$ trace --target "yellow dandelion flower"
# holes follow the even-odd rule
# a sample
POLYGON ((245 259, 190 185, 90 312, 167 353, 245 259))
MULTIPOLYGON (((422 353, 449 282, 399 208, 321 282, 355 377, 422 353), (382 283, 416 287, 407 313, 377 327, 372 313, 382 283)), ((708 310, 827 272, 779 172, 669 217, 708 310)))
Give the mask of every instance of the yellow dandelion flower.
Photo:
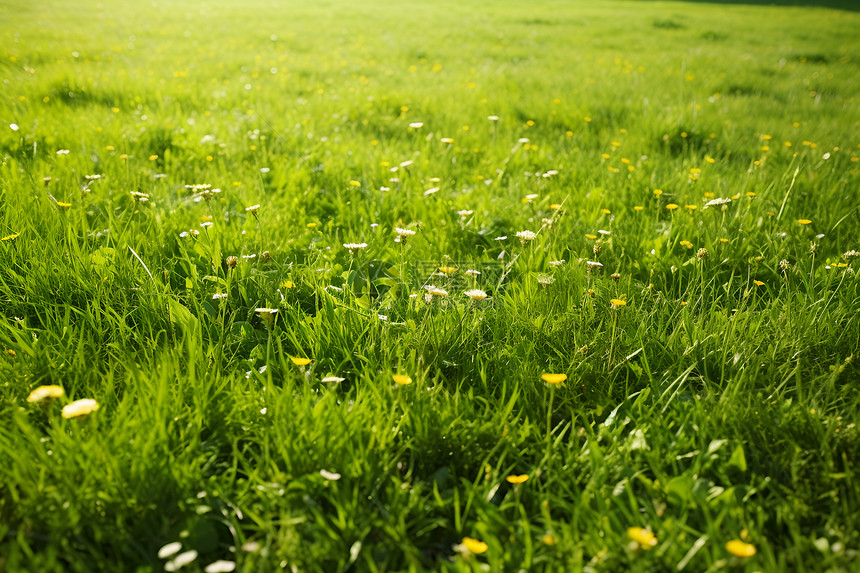
POLYGON ((736 539, 726 543, 726 550, 736 557, 746 558, 755 555, 757 551, 755 546, 736 539))
POLYGON ((528 480, 530 476, 527 474, 523 474, 519 475, 510 475, 506 477, 506 482, 513 484, 519 484, 523 483, 528 480))
POLYGON ((663 194, 663 191, 660 189, 654 189, 653 192, 654 195, 658 197, 663 194))
POLYGON ((290 359, 295 365, 300 366, 304 366, 310 363, 312 360, 308 358, 294 357, 291 356, 290 359))
POLYGON ((604 214, 611 214, 611 211, 608 209, 601 209, 601 212, 604 214))
POLYGON ((314 228, 318 226, 318 223, 312 222, 314 223, 308 223, 306 224, 306 228, 314 228))
POLYGON ((15 233, 8 235, 1 238, 0 241, 6 242, 4 241, 11 241, 17 238, 20 234, 21 233, 15 233))
POLYGON ((63 208, 69 208, 73 205, 71 203, 67 202, 57 202, 57 206, 63 208))
POLYGON ((294 288, 295 284, 293 281, 289 280, 284 280, 286 281, 281 282, 279 286, 282 288, 289 289, 294 288))
POLYGON ((549 546, 554 546, 557 542, 557 541, 554 535, 550 534, 545 534, 541 539, 543 543, 549 546))
POLYGON ((628 537, 638 544, 641 549, 649 549, 657 545, 658 540, 651 531, 640 527, 632 527, 627 530, 628 537))
POLYGON ((592 240, 597 239, 597 235, 590 234, 586 234, 585 237, 592 240))
POLYGON ((695 210, 697 209, 697 205, 685 205, 685 209, 690 210, 695 210))
POLYGON ((476 539, 468 537, 464 537, 461 543, 462 546, 470 552, 474 554, 481 554, 485 553, 488 549, 488 545, 486 543, 476 539))
POLYGON ((626 301, 622 299, 616 299, 614 298, 610 300, 613 309, 619 308, 627 305, 626 301))
POLYGON ((152 161, 154 161, 158 159, 158 155, 152 154, 154 155, 149 156, 149 160, 152 161))
POLYGON ((443 273, 446 274, 453 274, 459 269, 455 267, 441 266, 440 266, 438 270, 443 273))
POLYGON ((551 209, 556 210, 560 209, 563 206, 560 204, 554 203, 556 204, 551 204, 550 207, 551 209))
POLYGON ((763 281, 755 280, 753 281, 756 286, 762 286, 766 284, 763 281))
POLYGON ((541 377, 542 380, 550 384, 558 384, 566 380, 567 378, 566 374, 560 373, 556 374, 550 373, 544 373, 541 377))
POLYGON ((59 398, 63 396, 64 392, 63 388, 57 385, 44 385, 38 387, 31 392, 27 398, 27 402, 32 403, 39 403, 45 400, 49 400, 59 398))
POLYGON ((633 209, 636 211, 642 211, 644 210, 644 206, 640 206, 638 205, 633 207, 633 209))
POLYGON ((807 219, 798 219, 797 222, 802 225, 807 225, 812 223, 812 221, 807 219))
POLYGON ((82 399, 70 403, 63 407, 62 412, 62 417, 68 419, 87 415, 99 409, 99 405, 97 401, 93 399, 82 399))
POLYGON ((354 180, 350 180, 349 183, 350 186, 359 187, 361 186, 361 183, 358 181, 354 180))
POLYGON ((665 208, 668 210, 675 210, 679 208, 680 207, 676 204, 672 203, 668 204, 667 204, 665 208))
POLYGON ((396 384, 401 385, 408 385, 412 383, 412 378, 407 375, 397 374, 393 374, 392 378, 396 384))
POLYGON ((693 244, 691 242, 684 240, 679 242, 680 245, 685 247, 688 249, 689 249, 693 248, 693 244))

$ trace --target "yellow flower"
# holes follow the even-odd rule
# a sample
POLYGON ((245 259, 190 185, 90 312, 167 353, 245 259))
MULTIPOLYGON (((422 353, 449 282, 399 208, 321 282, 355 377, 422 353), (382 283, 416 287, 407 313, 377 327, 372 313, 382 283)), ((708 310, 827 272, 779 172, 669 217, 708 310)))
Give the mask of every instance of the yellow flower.
POLYGON ((482 300, 487 298, 487 293, 480 289, 472 289, 465 291, 465 295, 474 300, 482 300))
POLYGON ((523 483, 529 479, 529 474, 522 474, 520 475, 510 475, 506 477, 506 482, 513 484, 519 484, 523 483))
POLYGON ((362 186, 360 182, 355 180, 352 180, 348 182, 350 186, 358 187, 362 186))
POLYGON ((765 283, 761 281, 757 280, 753 280, 754 284, 758 286, 762 286, 766 284, 765 283))
POLYGON ((438 270, 443 273, 446 274, 452 274, 454 273, 459 269, 455 267, 441 266, 438 270))
POLYGON ((62 417, 68 419, 87 415, 95 411, 100 407, 97 401, 93 399, 81 399, 68 404, 62 408, 62 417))
POLYGON ((1 241, 5 242, 6 241, 10 241, 15 239, 21 234, 19 233, 15 233, 2 237, 1 241))
POLYGON ((556 545, 557 541, 554 535, 550 534, 545 534, 541 539, 544 544, 551 546, 556 545))
POLYGON ((43 385, 33 390, 29 395, 26 402, 33 403, 39 403, 45 400, 55 399, 63 396, 64 392, 63 388, 57 385, 43 385))
POLYGON ((616 308, 626 306, 626 301, 622 299, 611 299, 610 302, 612 306, 612 308, 616 308))
POLYGON ((640 206, 636 205, 638 206, 634 206, 634 210, 636 211, 640 211, 644 210, 644 206, 640 206))
POLYGON ((608 209, 601 209, 601 212, 604 214, 611 214, 611 211, 608 209))
POLYGON ((560 209, 562 205, 560 204, 551 204, 550 207, 551 209, 556 210, 560 209))
POLYGON ((649 549, 657 544, 658 540, 651 531, 640 527, 632 527, 627 530, 628 537, 638 544, 641 549, 649 549))
POLYGON ((586 234, 585 237, 592 240, 597 239, 597 235, 590 234, 586 234))
POLYGON ((473 538, 468 537, 464 537, 461 543, 463 547, 473 554, 480 554, 484 553, 488 550, 488 546, 486 543, 473 538))
POLYGON ((550 384, 558 384, 566 380, 567 378, 566 374, 561 373, 557 374, 549 373, 544 373, 541 377, 543 381, 544 381, 550 384))
POLYGON ((812 223, 812 221, 807 219, 798 219, 797 222, 802 225, 807 225, 812 223))
POLYGON ((412 383, 412 378, 407 375, 397 374, 393 374, 392 378, 396 384, 401 385, 408 385, 412 383))
POLYGON ((149 156, 149 160, 152 161, 154 161, 158 159, 158 155, 152 154, 154 155, 149 156))
POLYGON ((693 248, 693 244, 691 242, 684 240, 685 241, 680 241, 680 245, 685 247, 688 249, 689 249, 693 248))
POLYGON ((746 558, 755 555, 757 551, 754 545, 746 543, 740 540, 735 539, 726 543, 726 550, 730 552, 733 556, 746 558))
POLYGON ((282 282, 279 286, 286 289, 290 289, 294 287, 295 285, 293 281, 289 280, 286 280, 282 282))
POLYGON ((300 366, 304 366, 310 363, 312 360, 308 358, 304 358, 294 357, 291 356, 290 359, 295 365, 300 366))
POLYGON ((697 205, 686 205, 685 208, 689 210, 695 210, 697 209, 697 205))
POLYGON ((678 209, 679 206, 676 204, 670 203, 672 204, 667 204, 665 208, 668 210, 674 210, 678 209))
POLYGON ((57 206, 63 208, 69 208, 73 205, 71 203, 65 202, 57 202, 57 206))

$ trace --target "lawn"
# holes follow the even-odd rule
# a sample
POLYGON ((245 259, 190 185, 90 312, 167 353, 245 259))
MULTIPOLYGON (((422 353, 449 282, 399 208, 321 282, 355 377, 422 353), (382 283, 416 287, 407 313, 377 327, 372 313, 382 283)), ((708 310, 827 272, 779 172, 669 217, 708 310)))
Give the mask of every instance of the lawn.
POLYGON ((268 1, 78 2, 9 0, 0 11, 0 571, 174 571, 856 571, 860 566, 860 279, 860 12, 839 8, 647 1, 268 1))

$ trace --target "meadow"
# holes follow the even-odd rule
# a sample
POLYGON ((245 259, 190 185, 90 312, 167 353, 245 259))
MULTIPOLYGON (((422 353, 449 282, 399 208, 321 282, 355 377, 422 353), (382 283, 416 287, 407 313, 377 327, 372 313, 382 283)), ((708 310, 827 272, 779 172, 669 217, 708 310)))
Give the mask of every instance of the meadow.
POLYGON ((857 571, 860 546, 860 366, 860 13, 844 8, 621 0, 501 2, 263 1, 79 2, 9 0, 0 11, 0 571, 170 571, 857 571))

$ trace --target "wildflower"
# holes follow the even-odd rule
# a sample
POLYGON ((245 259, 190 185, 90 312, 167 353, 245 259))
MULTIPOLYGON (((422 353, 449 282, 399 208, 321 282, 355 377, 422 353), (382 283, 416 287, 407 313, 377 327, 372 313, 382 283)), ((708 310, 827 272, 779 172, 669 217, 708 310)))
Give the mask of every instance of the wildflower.
POLYGON ((72 204, 68 202, 57 202, 57 206, 59 207, 68 209, 69 208, 73 205, 72 204))
POLYGON ((554 384, 552 385, 558 384, 566 380, 567 378, 566 374, 561 373, 557 374, 547 373, 541 374, 541 379, 549 384, 554 384))
POLYGON ((452 274, 454 273, 459 269, 455 267, 441 266, 440 266, 438 270, 443 273, 446 274, 452 274))
POLYGON ((229 296, 228 295, 227 293, 216 293, 212 295, 212 300, 220 300, 225 299, 229 296))
POLYGON ((336 481, 341 479, 341 474, 333 472, 330 472, 322 468, 319 473, 325 479, 331 481, 336 481))
POLYGON ((680 207, 676 204, 672 203, 668 204, 667 204, 665 208, 668 210, 675 210, 679 208, 680 207))
POLYGON ((311 359, 307 358, 293 357, 291 355, 290 359, 295 365, 300 366, 304 366, 310 363, 311 359))
POLYGON ((689 249, 693 248, 693 244, 691 242, 684 240, 679 242, 680 245, 685 247, 685 248, 689 249))
POLYGON ((473 214, 473 210, 458 210, 457 213, 460 216, 464 218, 469 216, 473 214))
POLYGON ((328 383, 337 383, 342 382, 346 379, 341 377, 335 376, 327 376, 323 378, 322 377, 321 382, 328 383))
POLYGON ((46 385, 38 387, 31 392, 27 398, 27 402, 32 403, 39 403, 46 400, 50 400, 62 397, 64 394, 63 388, 57 385, 46 385))
POLYGON ((260 204, 256 204, 245 208, 245 211, 251 214, 256 215, 257 212, 261 206, 260 204))
POLYGON ((708 251, 704 248, 700 248, 697 252, 697 260, 701 261, 708 257, 709 255, 708 251))
POLYGON ((550 209, 557 210, 561 209, 562 205, 557 203, 556 203, 549 205, 550 209))
POLYGON ((612 309, 616 309, 627 305, 626 301, 622 299, 611 299, 610 302, 612 306, 612 309))
POLYGON ((483 554, 488 550, 488 546, 486 543, 470 537, 464 537, 461 542, 461 543, 454 546, 454 550, 464 555, 475 554, 483 554))
POLYGON ((207 229, 213 226, 214 225, 213 222, 209 221, 201 222, 199 226, 204 228, 207 229))
POLYGON ((396 227, 395 230, 399 237, 403 237, 403 238, 415 235, 416 231, 413 230, 396 227))
POLYGON ((131 191, 130 194, 136 202, 140 203, 144 203, 149 201, 149 195, 145 193, 135 191, 131 191))
POLYGON ((726 550, 730 552, 734 556, 743 558, 750 557, 756 554, 757 551, 754 545, 746 543, 740 540, 735 539, 726 543, 726 550))
POLYGON ((549 265, 554 267, 558 267, 564 265, 566 261, 564 260, 566 259, 562 259, 554 261, 549 261, 549 265))
POLYGON ((585 237, 589 239, 593 240, 597 239, 597 235, 591 234, 586 234, 585 237))
POLYGON ((418 129, 422 127, 424 125, 423 122, 414 122, 409 124, 409 128, 418 129))
POLYGON ((597 244, 594 244, 592 250, 593 250, 593 254, 596 256, 600 253, 601 249, 601 245, 599 243, 595 243, 597 244))
POLYGON ((613 281, 617 283, 620 279, 620 276, 622 276, 618 273, 613 273, 610 277, 613 281))
POLYGON ((636 211, 640 211, 644 210, 644 206, 637 206, 639 205, 635 206, 632 208, 636 211))
POLYGON ((797 222, 802 225, 807 225, 812 223, 812 221, 807 219, 798 219, 797 222))
POLYGON ((491 115, 486 118, 490 121, 497 121, 500 119, 499 116, 491 115))
POLYGON ((487 298, 487 293, 480 289, 472 289, 465 291, 465 295, 474 300, 482 300, 487 298))
POLYGON ((598 272, 602 270, 603 266, 603 264, 595 261, 586 261, 587 270, 590 271, 594 271, 598 272))
POLYGON ((598 234, 606 236, 611 235, 611 231, 601 229, 601 230, 596 231, 598 232, 598 234))
POLYGON ((523 483, 528 480, 530 476, 527 474, 523 474, 519 475, 510 475, 506 477, 506 482, 513 484, 519 484, 523 483))
POLYGON ((93 399, 82 399, 70 403, 63 407, 62 412, 62 417, 68 419, 87 415, 95 411, 100 407, 97 401, 93 399))
POLYGON ((7 235, 3 237, 0 240, 1 242, 11 241, 17 238, 20 234, 21 233, 12 233, 14 234, 7 235))
POLYGON ((782 271, 786 272, 790 269, 791 265, 787 259, 782 259, 779 263, 779 267, 782 271))
POLYGON ((465 274, 476 276, 481 274, 481 272, 473 269, 470 269, 465 271, 465 274))
POLYGON ((695 210, 697 209, 697 205, 685 205, 685 209, 690 210, 695 210))
POLYGON ((448 296, 448 291, 432 285, 428 285, 424 287, 427 291, 427 295, 440 296, 448 296))
POLYGON ((536 234, 529 230, 524 230, 516 233, 516 235, 520 240, 523 245, 528 241, 534 240, 536 238, 536 234))
POLYGON ((842 256, 844 259, 849 260, 854 259, 860 257, 860 252, 859 252, 855 250, 850 250, 845 252, 842 256))
POLYGON ((764 286, 765 284, 763 281, 755 280, 752 282, 757 286, 764 286))
POLYGON ((554 283, 556 279, 552 275, 544 274, 538 274, 537 279, 538 283, 545 287, 554 283))
POLYGON ((357 250, 365 249, 368 246, 367 243, 344 243, 343 246, 350 251, 351 255, 357 250))
POLYGON ((235 256, 229 256, 225 258, 225 263, 228 268, 235 268, 238 262, 238 258, 235 256))
POLYGON ((393 374, 392 378, 396 384, 401 385, 408 385, 412 383, 412 378, 407 375, 397 374, 393 374))
POLYGON ((423 194, 424 197, 434 194, 439 191, 440 187, 435 187, 433 188, 427 189, 423 194))
POLYGON ((264 323, 271 327, 275 319, 278 310, 269 308, 256 308, 255 311, 264 323))
POLYGON ((235 570, 236 566, 235 562, 227 560, 218 560, 211 563, 204 568, 204 573, 229 573, 235 570))
POLYGON ((541 539, 543 543, 549 546, 554 546, 557 542, 556 537, 550 533, 543 535, 541 539))
POLYGON ((649 549, 657 545, 658 540, 651 531, 640 527, 632 527, 627 530, 628 537, 636 543, 642 549, 649 549))
POLYGON ((199 553, 195 550, 189 550, 178 555, 164 565, 165 571, 175 571, 193 562, 197 557, 199 553))

